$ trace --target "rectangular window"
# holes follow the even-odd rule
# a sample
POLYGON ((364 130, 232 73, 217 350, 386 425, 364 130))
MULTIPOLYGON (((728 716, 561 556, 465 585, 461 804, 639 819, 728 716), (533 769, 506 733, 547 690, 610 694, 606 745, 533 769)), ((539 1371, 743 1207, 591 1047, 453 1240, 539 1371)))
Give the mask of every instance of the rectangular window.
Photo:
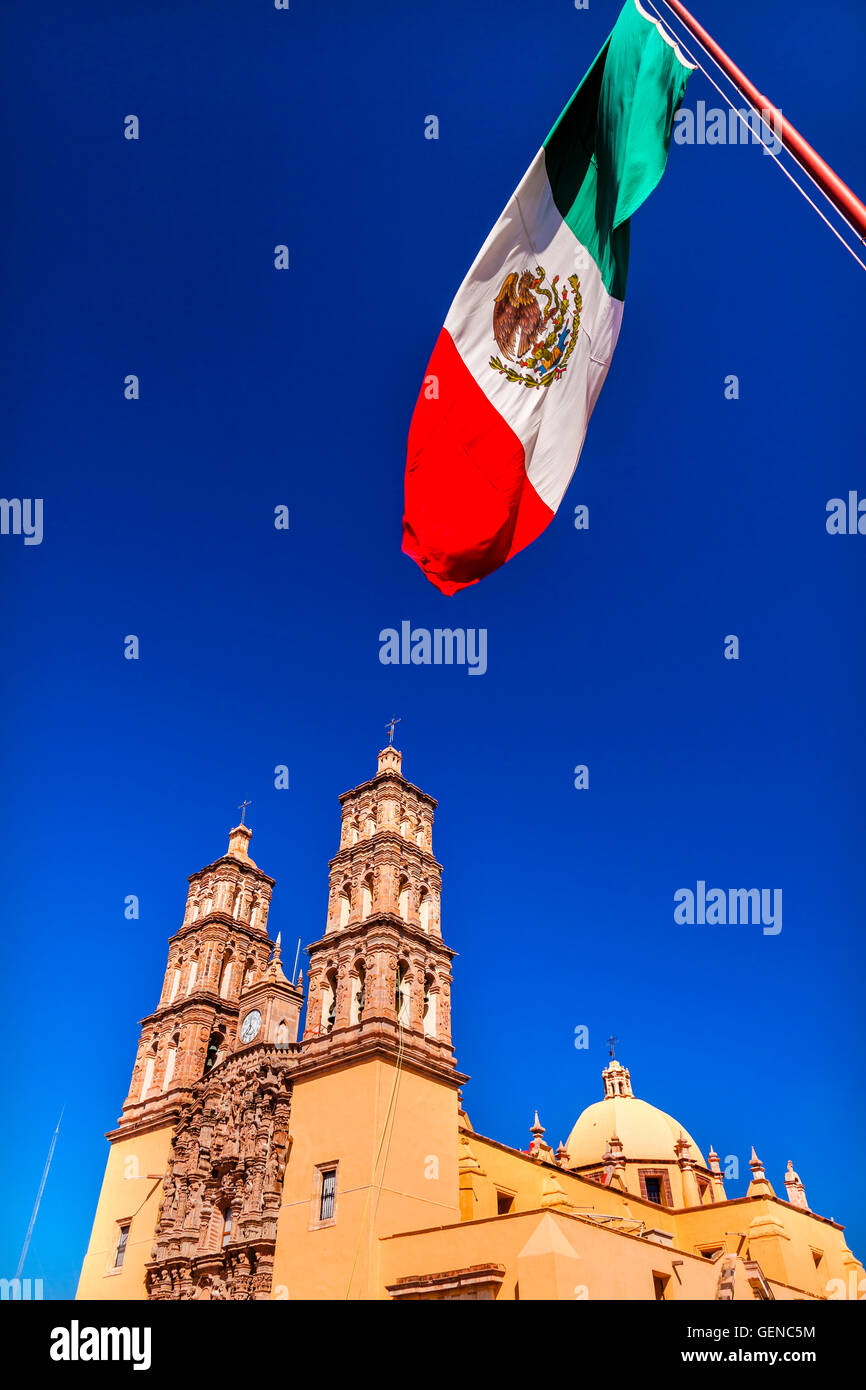
POLYGON ((221 1244, 221 1248, 224 1250, 229 1243, 231 1238, 232 1220, 232 1211, 231 1207, 227 1207, 224 1213, 221 1244))
POLYGON ((654 1297, 656 1301, 667 1301, 667 1288, 670 1276, 653 1272, 654 1297))
POLYGON ((497 1190, 497 1214, 502 1215, 512 1212, 514 1205, 514 1198, 513 1194, 497 1190))
POLYGON ((336 1180, 336 1169, 330 1169, 322 1172, 321 1179, 321 1188, 319 1220, 324 1222, 334 1219, 336 1180))
POLYGON ((130 1223, 122 1223, 119 1227, 118 1237, 115 1254, 114 1265, 115 1270, 123 1266, 130 1227, 130 1223))
POLYGON ((646 1197, 648 1201, 661 1205, 662 1204, 661 1177, 645 1177, 646 1197))

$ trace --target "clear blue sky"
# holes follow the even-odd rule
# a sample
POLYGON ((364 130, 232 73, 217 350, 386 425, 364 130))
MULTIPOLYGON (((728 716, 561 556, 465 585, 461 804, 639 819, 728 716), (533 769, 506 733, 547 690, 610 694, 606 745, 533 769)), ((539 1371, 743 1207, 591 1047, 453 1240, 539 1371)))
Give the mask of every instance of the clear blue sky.
MULTIPOLYGON (((790 1156, 817 1211, 846 1222, 854 1250, 866 1251, 863 1197, 850 1165, 866 1141, 860 1097, 863 1063, 864 538, 825 534, 826 499, 866 485, 862 454, 864 276, 760 149, 674 146, 664 182, 635 218, 624 328, 575 481, 556 520, 539 542, 481 585, 445 600, 399 550, 406 429, 425 365, 453 294, 496 216, 614 22, 619 3, 493 0, 420 6, 257 0, 139 5, 43 3, 3 15, 5 365, 0 380, 5 495, 45 498, 43 545, 3 536, 4 895, 3 1274, 13 1274, 52 1129, 64 1102, 65 1122, 26 1269, 54 1297, 74 1292, 113 1126, 127 1090, 141 1019, 156 1005, 169 936, 180 923, 187 875, 222 853, 240 800, 250 797, 254 857, 277 881, 270 927, 292 945, 321 935, 341 791, 372 774, 386 719, 396 711, 406 774, 440 800, 434 847, 445 866, 443 931, 456 951, 453 1032, 474 1126, 523 1147, 536 1105, 554 1146, 601 1089, 605 1034, 615 1032, 638 1094, 676 1115, 702 1145, 746 1160, 754 1142, 778 1191, 790 1156), (401 622, 488 628, 489 672, 381 666, 378 631, 401 622), (673 892, 696 883, 784 889, 784 930, 675 926, 673 892), (722 659, 725 634, 741 637, 740 662, 722 659), (125 374, 140 375, 141 400, 123 400, 125 374), (127 633, 141 637, 141 660, 122 659, 127 633), (291 270, 273 269, 275 244, 289 244, 291 270), (573 530, 576 503, 590 506, 590 531, 573 530), (141 896, 141 921, 123 919, 128 893, 141 896), (589 764, 590 790, 572 788, 575 764, 589 764), (122 139, 128 113, 141 117, 140 141, 122 139), (272 529, 277 504, 290 506, 290 531, 272 529), (273 768, 290 766, 290 790, 273 789, 273 768), (439 115, 439 142, 422 138, 427 114, 439 115), (739 375, 740 400, 723 399, 726 374, 739 375), (578 1024, 591 1028, 590 1052, 572 1046, 578 1024)), ((866 49, 866 12, 853 0, 815 6, 694 0, 702 21, 858 191, 866 189, 859 92, 866 49)), ((719 101, 698 73, 685 102, 719 101)))

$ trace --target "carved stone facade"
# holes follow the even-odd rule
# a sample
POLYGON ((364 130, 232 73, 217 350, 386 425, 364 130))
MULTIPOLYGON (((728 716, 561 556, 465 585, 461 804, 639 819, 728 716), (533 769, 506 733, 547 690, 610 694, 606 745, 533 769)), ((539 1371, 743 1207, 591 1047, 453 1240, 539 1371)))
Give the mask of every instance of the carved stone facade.
POLYGON ((288 1153, 292 1071, 297 1061, 297 1046, 278 1048, 267 1043, 252 1046, 213 1069, 196 1087, 193 1097, 184 1105, 174 1135, 151 1263, 148 1267, 148 1294, 151 1299, 268 1299, 271 1295, 273 1261, 284 1171, 288 1153))
POLYGON ((402 777, 400 752, 390 746, 380 752, 376 777, 342 796, 341 846, 331 864, 326 936, 307 948, 311 963, 304 1041, 298 1042, 303 996, 300 979, 289 981, 282 970, 279 935, 273 949, 266 927, 274 883, 249 857, 250 828, 233 828, 227 854, 191 877, 182 926, 171 939, 160 1000, 154 1013, 144 1020, 130 1088, 113 1140, 171 1126, 172 1134, 146 1282, 149 1299, 266 1299, 272 1296, 274 1254, 284 1175, 291 1147, 290 1128, 293 1080, 339 1061, 372 1054, 412 1059, 417 1068, 457 1084, 450 1030, 451 953, 442 940, 440 922, 441 867, 431 853, 434 800, 402 777))
POLYGON ((605 1096, 582 1111, 566 1143, 552 1151, 536 1111, 529 1150, 516 1150, 474 1131, 463 1108, 451 1040, 450 995, 452 952, 441 939, 441 869, 432 852, 434 800, 402 777, 400 752, 390 746, 380 751, 376 775, 343 796, 340 846, 331 863, 326 931, 309 946, 309 988, 303 1040, 301 976, 289 980, 266 928, 273 883, 249 858, 249 828, 234 827, 227 854, 192 877, 182 925, 171 941, 158 1007, 144 1022, 130 1090, 112 1141, 78 1297, 176 1300, 461 1299, 574 1300, 576 1287, 592 1288, 592 1298, 786 1299, 862 1297, 866 1280, 837 1223, 810 1211, 802 1181, 789 1163, 783 1200, 777 1197, 754 1150, 746 1196, 728 1199, 718 1154, 711 1148, 706 1164, 693 1138, 670 1116, 634 1095, 628 1069, 612 1057, 603 1074, 605 1096))

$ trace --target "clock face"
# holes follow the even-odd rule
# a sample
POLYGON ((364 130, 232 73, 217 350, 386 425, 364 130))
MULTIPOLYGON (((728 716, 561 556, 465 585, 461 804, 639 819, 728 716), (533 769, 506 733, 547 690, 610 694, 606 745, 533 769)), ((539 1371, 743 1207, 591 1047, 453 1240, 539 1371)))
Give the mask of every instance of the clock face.
POLYGON ((242 1023, 241 1032, 241 1038, 244 1043, 248 1043, 252 1041, 258 1033, 262 1022, 262 1016, 259 1010, 253 1009, 245 1017, 242 1023))

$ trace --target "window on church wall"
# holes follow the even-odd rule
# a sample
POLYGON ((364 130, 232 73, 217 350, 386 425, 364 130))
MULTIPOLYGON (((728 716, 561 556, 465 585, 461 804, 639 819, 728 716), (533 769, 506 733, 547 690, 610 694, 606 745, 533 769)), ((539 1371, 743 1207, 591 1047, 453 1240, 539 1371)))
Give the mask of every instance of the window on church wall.
POLYGON ((339 896, 339 927, 344 927, 348 924, 351 908, 351 901, 348 887, 345 885, 339 896))
POLYGON ((372 816, 367 816, 365 823, 365 833, 368 838, 374 836, 377 830, 377 824, 375 818, 372 816))
POLYGON ((366 920, 372 912, 373 896, 373 887, 372 878, 368 877, 363 881, 361 891, 362 895, 361 914, 362 920, 366 920))
POLYGON ((288 1025, 286 1019, 281 1019, 276 1030, 275 1042, 278 1047, 284 1047, 288 1046, 289 1039, 288 1032, 288 1025))
POLYGON ((409 1025, 410 1021, 411 990, 407 975, 407 967, 403 964, 399 964, 397 971, 395 985, 395 1009, 398 1021, 404 1027, 409 1025))
POLYGON ((401 878, 398 890, 398 906, 399 914, 404 921, 408 922, 410 895, 409 883, 405 878, 401 878))
POLYGON ((321 1184, 319 1202, 318 1220, 322 1223, 334 1221, 335 1215, 336 1181, 337 1173, 336 1167, 322 1169, 320 1180, 321 1184))
POLYGON ((131 1225, 131 1220, 118 1223, 114 1257, 113 1264, 113 1269, 120 1269, 124 1262, 131 1225))
POLYGON ((408 817, 404 816, 400 824, 400 836, 406 839, 410 839, 412 834, 411 823, 408 817))
POLYGON ((224 957, 220 980, 219 991, 220 997, 225 998, 229 996, 231 985, 233 965, 233 961, 230 952, 224 957))
POLYGON ((664 1207, 674 1207, 673 1198, 669 1175, 665 1169, 639 1169, 638 1173, 642 1196, 648 1201, 664 1207))
POLYGON ((162 1087, 162 1091, 167 1091, 171 1084, 174 1074, 175 1069, 177 1052, 179 1044, 179 1039, 176 1034, 171 1040, 167 1055, 162 1087))
POLYGON ((333 1029, 336 1019, 337 987, 337 979, 336 974, 332 972, 326 978, 322 1001, 322 1026, 324 1032, 329 1033, 333 1029))
POLYGON ((354 1025, 361 1022, 365 1004, 365 991, 366 977, 363 965, 357 964, 355 973, 351 980, 351 1001, 350 1022, 354 1025))
POLYGON ((148 1056, 146 1061, 140 1097, 143 1102, 152 1086, 155 1067, 156 1057, 156 1044, 154 1044, 148 1056))
POLYGON ((220 1051, 224 1041, 224 1035, 219 1032, 212 1032, 209 1039, 204 1066, 204 1074, 206 1074, 211 1070, 218 1060, 220 1051))
POLYGON ((255 963, 252 958, 248 958, 245 964, 243 982, 245 987, 251 984, 253 981, 255 969, 255 963))
POLYGON ((436 1038, 437 1033, 436 1011, 437 1001, 437 995, 431 992, 434 981, 433 976, 426 976, 424 984, 423 1019, 423 1029, 425 1036, 436 1038))
POLYGON ((220 1249, 224 1251, 231 1239, 232 1229, 232 1210, 231 1206, 227 1206, 222 1215, 222 1226, 220 1244, 220 1249))
POLYGON ((187 995, 191 993, 195 985, 198 971, 198 959, 194 956, 190 963, 186 991, 187 995))
POLYGON ((173 1002, 177 994, 180 982, 183 962, 182 958, 175 965, 171 979, 168 1002, 173 1002))
POLYGON ((419 917, 422 930, 429 933, 431 921, 431 898, 428 890, 425 888, 422 892, 419 907, 419 917))

